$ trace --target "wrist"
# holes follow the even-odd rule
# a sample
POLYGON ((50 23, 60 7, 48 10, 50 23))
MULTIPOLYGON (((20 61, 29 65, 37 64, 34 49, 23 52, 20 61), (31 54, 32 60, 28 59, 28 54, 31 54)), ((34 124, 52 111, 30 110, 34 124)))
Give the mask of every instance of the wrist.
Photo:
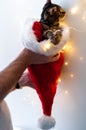
POLYGON ((21 59, 20 59, 24 66, 27 67, 31 64, 30 61, 30 53, 29 49, 26 48, 25 47, 20 55, 21 57, 21 59))

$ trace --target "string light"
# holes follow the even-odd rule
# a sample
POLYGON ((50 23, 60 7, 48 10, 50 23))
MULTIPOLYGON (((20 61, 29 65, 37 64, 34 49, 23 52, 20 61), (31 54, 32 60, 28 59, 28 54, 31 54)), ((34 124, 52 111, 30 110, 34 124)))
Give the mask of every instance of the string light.
POLYGON ((58 82, 61 82, 61 78, 59 78, 58 82))
POLYGON ((46 51, 50 49, 52 47, 50 43, 47 42, 47 43, 42 46, 43 50, 46 51))
POLYGON ((84 16, 81 18, 84 20, 86 20, 86 17, 84 16))
POLYGON ((68 17, 69 23, 73 28, 75 30, 79 32, 86 32, 86 4, 86 0, 85 1, 85 2, 81 1, 78 3, 77 4, 77 5, 72 7, 68 13, 68 17))
POLYGON ((68 66, 68 62, 65 62, 65 66, 68 66))
POLYGON ((83 12, 82 20, 85 22, 86 22, 86 11, 83 12))
POLYGON ((69 54, 73 54, 74 53, 74 49, 71 44, 73 43, 69 42, 63 47, 63 49, 62 50, 69 54))
POLYGON ((71 9, 71 14, 75 15, 78 11, 79 10, 78 6, 76 6, 71 9))
POLYGON ((74 76, 74 74, 70 74, 70 77, 73 78, 74 76))
POLYGON ((65 90, 65 94, 68 94, 68 90, 65 90))
POLYGON ((83 61, 83 57, 81 55, 80 60, 81 61, 83 61))

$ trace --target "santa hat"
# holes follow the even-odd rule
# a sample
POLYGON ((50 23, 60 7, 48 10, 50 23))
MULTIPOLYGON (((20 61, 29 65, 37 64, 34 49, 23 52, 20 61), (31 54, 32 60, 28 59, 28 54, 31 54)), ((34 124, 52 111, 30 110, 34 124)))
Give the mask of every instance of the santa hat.
POLYGON ((35 22, 31 25, 27 24, 30 22, 27 22, 24 28, 23 35, 23 40, 24 46, 34 52, 48 56, 51 55, 56 55, 58 53, 60 55, 58 61, 53 62, 45 64, 33 65, 29 66, 28 69, 29 72, 32 80, 36 89, 37 92, 42 104, 42 107, 44 116, 39 119, 39 127, 42 129, 47 130, 45 129, 50 129, 55 126, 55 119, 51 116, 53 101, 54 101, 54 97, 56 93, 57 86, 61 71, 63 63, 64 63, 64 57, 62 53, 60 51, 63 47, 67 41, 69 36, 69 30, 67 26, 61 28, 63 28, 62 37, 62 39, 59 44, 55 45, 50 40, 43 40, 42 37, 43 30, 42 26, 40 22, 35 22))

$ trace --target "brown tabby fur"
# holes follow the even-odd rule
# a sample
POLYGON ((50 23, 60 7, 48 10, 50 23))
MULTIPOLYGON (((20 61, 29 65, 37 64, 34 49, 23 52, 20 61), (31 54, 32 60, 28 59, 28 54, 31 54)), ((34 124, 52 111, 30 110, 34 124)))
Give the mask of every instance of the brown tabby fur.
POLYGON ((66 13, 62 7, 56 4, 51 3, 51 0, 47 0, 47 3, 44 5, 43 10, 41 14, 41 17, 40 22, 42 23, 44 31, 43 34, 44 39, 51 39, 51 40, 53 43, 55 45, 59 43, 62 37, 62 30, 59 25, 61 19, 63 19, 66 13))

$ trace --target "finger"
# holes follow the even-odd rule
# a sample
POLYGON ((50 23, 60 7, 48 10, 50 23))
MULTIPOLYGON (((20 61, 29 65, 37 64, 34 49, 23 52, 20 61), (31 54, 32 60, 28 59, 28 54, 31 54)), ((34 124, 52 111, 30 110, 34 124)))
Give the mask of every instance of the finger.
POLYGON ((60 54, 56 54, 58 55, 54 55, 54 56, 50 58, 50 62, 52 62, 56 61, 60 58, 60 54))
POLYGON ((57 57, 61 55, 58 53, 52 57, 57 57))

